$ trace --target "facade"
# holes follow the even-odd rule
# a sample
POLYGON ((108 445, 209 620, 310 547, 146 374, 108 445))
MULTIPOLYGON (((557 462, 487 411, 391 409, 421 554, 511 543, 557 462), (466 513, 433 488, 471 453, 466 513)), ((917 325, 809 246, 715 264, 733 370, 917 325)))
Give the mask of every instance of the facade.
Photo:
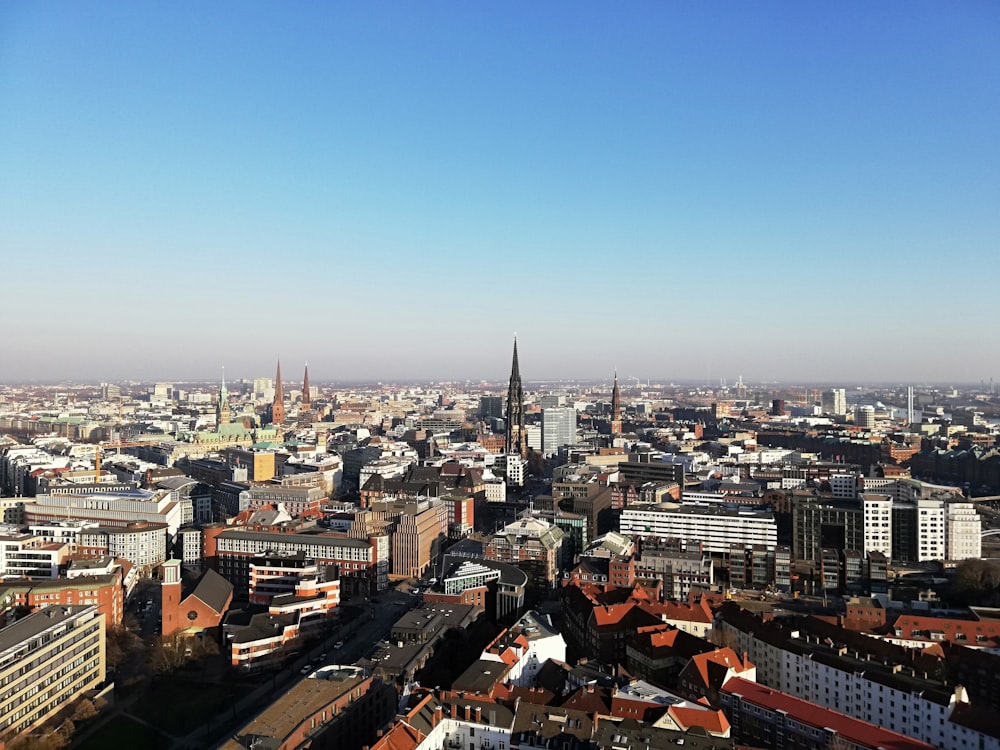
POLYGON ((892 498, 886 495, 865 494, 861 495, 864 524, 864 545, 862 549, 865 554, 872 552, 880 552, 890 559, 892 558, 892 498))
POLYGON ((376 559, 378 555, 372 543, 366 540, 341 537, 323 534, 301 534, 273 531, 255 531, 236 528, 217 529, 204 532, 206 563, 214 564, 219 573, 234 584, 237 596, 248 597, 250 585, 250 566, 256 555, 263 553, 280 554, 293 554, 299 552, 321 564, 338 566, 342 580, 351 579, 364 586, 365 590, 376 591, 376 559))
POLYGON ((184 523, 183 503, 176 499, 170 490, 153 491, 140 489, 122 491, 97 493, 89 495, 40 495, 24 505, 24 522, 30 525, 46 525, 71 520, 93 521, 104 527, 124 527, 136 522, 162 523, 166 525, 170 539, 184 523))
POLYGON ((542 409, 542 452, 547 456, 555 455, 561 447, 575 445, 576 441, 576 425, 577 417, 575 407, 553 407, 542 409))
POLYGON ((44 608, 0 630, 0 738, 7 739, 38 726, 70 702, 102 684, 106 669, 105 644, 105 621, 96 606, 54 606, 44 608))
POLYGON ((729 635, 757 666, 757 681, 764 686, 937 747, 946 748, 972 747, 993 750, 1000 748, 1000 734, 994 721, 992 733, 982 728, 990 725, 990 717, 970 704, 967 692, 960 686, 952 688, 939 680, 902 666, 907 658, 906 649, 889 646, 873 639, 852 639, 847 647, 849 635, 843 629, 817 621, 810 621, 814 634, 764 621, 728 602, 716 615, 715 630, 729 635), (869 641, 868 651, 862 648, 869 641))
POLYGON ((167 529, 166 524, 138 522, 124 528, 102 527, 88 528, 81 533, 80 549, 82 554, 89 556, 108 556, 127 560, 141 570, 148 571, 164 562, 167 558, 167 529))
POLYGON ((653 536, 701 543, 704 552, 716 554, 728 554, 733 544, 746 545, 758 544, 773 547, 777 546, 777 526, 772 512, 744 508, 736 509, 714 505, 665 503, 657 505, 639 505, 623 509, 619 522, 621 534, 631 536, 653 536))
POLYGON ((516 565, 528 574, 529 587, 541 591, 550 590, 555 587, 559 579, 559 567, 565 535, 562 529, 539 519, 527 518, 508 524, 502 532, 491 537, 484 550, 486 559, 516 565))
POLYGON ((295 684, 223 745, 220 750, 244 750, 250 746, 275 750, 294 750, 307 746, 319 750, 354 750, 374 744, 379 730, 393 717, 396 707, 396 695, 392 685, 358 667, 337 665, 321 668, 308 678, 295 684))
POLYGON ((981 519, 973 503, 948 503, 946 510, 946 536, 945 559, 954 561, 968 559, 979 559, 982 555, 981 541, 982 527, 981 519))
POLYGON ((931 750, 934 746, 828 709, 819 709, 813 704, 739 677, 733 677, 726 682, 720 696, 722 705, 731 722, 734 738, 741 743, 759 747, 779 747, 788 750, 820 750, 833 747, 842 747, 854 750, 883 750, 890 747, 896 750, 931 750))
POLYGON ((96 606, 100 614, 104 615, 107 627, 121 624, 124 613, 124 594, 122 573, 119 567, 112 572, 100 575, 83 575, 69 579, 27 580, 12 580, 0 585, 0 601, 6 601, 11 609, 20 608, 30 611, 52 606, 96 606))
POLYGON ((281 504, 291 517, 295 518, 312 513, 319 513, 328 496, 320 486, 284 486, 276 484, 253 485, 240 493, 240 510, 256 510, 266 506, 281 504))

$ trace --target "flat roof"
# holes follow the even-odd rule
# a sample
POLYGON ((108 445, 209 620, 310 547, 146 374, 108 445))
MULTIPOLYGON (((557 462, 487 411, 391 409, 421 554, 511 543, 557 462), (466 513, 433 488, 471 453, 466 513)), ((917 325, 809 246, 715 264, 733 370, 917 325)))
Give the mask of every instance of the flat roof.
POLYGON ((45 607, 27 616, 0 630, 0 654, 20 645, 25 641, 34 638, 49 629, 73 619, 88 610, 92 610, 96 613, 96 607, 92 606, 68 605, 70 606, 53 606, 45 607))

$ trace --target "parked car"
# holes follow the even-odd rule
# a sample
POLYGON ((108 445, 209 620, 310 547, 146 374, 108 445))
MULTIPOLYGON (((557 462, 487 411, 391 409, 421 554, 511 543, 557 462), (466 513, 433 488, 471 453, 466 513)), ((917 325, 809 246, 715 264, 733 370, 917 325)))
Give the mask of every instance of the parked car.
POLYGON ((308 675, 312 672, 312 668, 309 664, 300 669, 300 674, 304 675, 308 675))

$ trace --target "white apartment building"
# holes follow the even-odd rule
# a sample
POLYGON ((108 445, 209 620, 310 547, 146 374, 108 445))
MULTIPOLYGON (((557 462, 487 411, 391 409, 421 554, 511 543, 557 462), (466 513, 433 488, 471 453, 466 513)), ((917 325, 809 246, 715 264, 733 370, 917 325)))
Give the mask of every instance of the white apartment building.
POLYGON ((934 500, 918 500, 917 505, 917 541, 918 561, 946 560, 945 508, 941 502, 934 500))
POLYGON ((863 494, 862 499, 864 526, 864 554, 871 552, 881 552, 891 561, 892 555, 892 499, 887 495, 863 494))
POLYGON ((505 502, 506 498, 506 483, 502 477, 484 481, 485 495, 487 502, 505 502))
POLYGON ((508 485, 518 487, 523 486, 527 468, 527 463, 520 455, 514 454, 507 454, 502 456, 498 457, 498 469, 504 476, 508 485))
POLYGON ((0 576, 15 578, 25 577, 38 578, 57 578, 59 574, 59 566, 69 557, 70 549, 69 544, 48 542, 43 537, 32 534, 0 535, 0 576))
POLYGON ((952 719, 954 708, 970 702, 966 691, 959 686, 952 694, 939 683, 925 680, 901 666, 887 667, 879 661, 869 661, 801 640, 798 631, 787 631, 784 637, 778 637, 775 629, 765 628, 755 632, 743 630, 721 617, 715 623, 716 630, 733 636, 739 647, 733 649, 745 652, 757 668, 757 682, 818 705, 943 748, 974 748, 978 750, 1000 750, 1000 738, 980 732, 952 719))
POLYGON ((678 504, 669 503, 638 505, 623 509, 620 521, 619 533, 629 536, 655 536, 663 538, 676 538, 688 541, 700 541, 706 553, 728 554, 732 545, 763 545, 774 548, 777 544, 777 526, 772 512, 743 508, 734 508, 705 504, 678 504))
POLYGON ((549 618, 534 611, 529 611, 511 628, 511 632, 524 636, 528 643, 528 648, 521 653, 518 660, 511 668, 506 680, 512 684, 523 687, 533 687, 535 679, 544 664, 550 659, 566 662, 566 643, 561 634, 554 629, 549 618))
POLYGON ((974 558, 979 559, 982 555, 981 541, 982 527, 981 519, 973 503, 949 503, 946 507, 946 532, 945 559, 954 561, 974 558))

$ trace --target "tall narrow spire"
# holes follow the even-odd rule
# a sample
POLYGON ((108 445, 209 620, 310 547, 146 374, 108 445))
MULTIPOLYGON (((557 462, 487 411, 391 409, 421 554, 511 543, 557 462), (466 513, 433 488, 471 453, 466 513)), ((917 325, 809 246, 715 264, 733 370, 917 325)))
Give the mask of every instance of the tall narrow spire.
POLYGON ((613 436, 621 433, 621 413, 620 390, 617 378, 617 372, 615 369, 612 396, 612 411, 611 432, 613 436))
POLYGON ((303 410, 306 411, 310 410, 311 404, 310 386, 309 381, 308 364, 306 361, 303 382, 303 389, 301 405, 303 410))
POLYGON ((523 388, 519 368, 516 335, 515 333, 511 374, 508 393, 506 416, 506 454, 518 454, 525 457, 527 451, 526 435, 524 428, 523 397, 523 388))
POLYGON ((225 369, 223 365, 222 370, 222 377, 221 386, 219 392, 217 408, 217 427, 221 425, 230 423, 231 419, 231 412, 228 400, 228 392, 225 380, 225 369))
POLYGON ((272 404, 272 424, 281 425, 285 422, 284 397, 281 376, 280 361, 279 357, 277 364, 274 398, 272 404))

